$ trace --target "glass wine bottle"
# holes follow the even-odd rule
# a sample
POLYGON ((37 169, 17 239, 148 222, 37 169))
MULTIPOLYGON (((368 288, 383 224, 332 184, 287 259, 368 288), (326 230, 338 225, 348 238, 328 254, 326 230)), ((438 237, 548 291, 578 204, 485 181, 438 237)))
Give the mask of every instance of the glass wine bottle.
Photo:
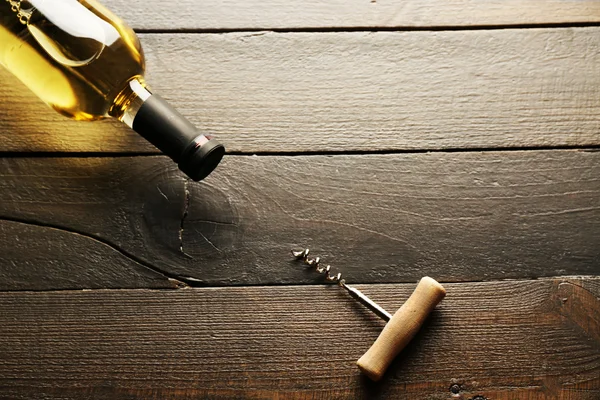
POLYGON ((139 40, 133 30, 95 0, 0 0, 0 63, 19 79, 40 98, 57 112, 74 119, 91 121, 106 118, 116 118, 137 132, 176 162, 181 170, 194 180, 200 180, 207 176, 219 163, 225 152, 224 147, 214 139, 199 133, 192 124, 156 94, 151 93, 144 80, 145 64, 143 53, 139 40))

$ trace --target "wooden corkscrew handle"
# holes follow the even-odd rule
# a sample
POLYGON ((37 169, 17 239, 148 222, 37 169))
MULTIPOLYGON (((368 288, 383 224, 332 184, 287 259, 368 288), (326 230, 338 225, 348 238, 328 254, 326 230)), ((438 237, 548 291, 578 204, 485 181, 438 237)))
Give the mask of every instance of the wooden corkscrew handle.
POLYGON ((430 313, 445 296, 446 292, 442 285, 430 277, 423 277, 408 300, 399 308, 386 325, 376 340, 370 348, 357 362, 358 368, 372 380, 377 381, 382 377, 389 365, 401 350, 405 347, 418 331, 430 313))

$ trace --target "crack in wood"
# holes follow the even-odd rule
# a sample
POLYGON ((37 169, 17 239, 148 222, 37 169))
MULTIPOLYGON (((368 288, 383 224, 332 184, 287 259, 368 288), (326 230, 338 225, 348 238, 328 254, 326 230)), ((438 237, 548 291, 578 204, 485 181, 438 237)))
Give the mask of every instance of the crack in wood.
POLYGON ((156 186, 159 193, 169 202, 170 202, 169 198, 166 195, 160 188, 158 185, 156 186))
POLYGON ((191 286, 195 286, 193 282, 183 279, 176 275, 167 272, 139 258, 133 254, 101 237, 70 228, 58 225, 45 223, 27 219, 10 217, 0 215, 0 221, 6 221, 41 227, 50 228, 81 236, 108 246, 119 253, 142 267, 162 276, 166 279, 176 283, 177 288, 182 288, 191 286))
POLYGON ((179 249, 182 254, 189 258, 194 258, 188 254, 184 250, 183 240, 184 224, 185 220, 188 216, 189 208, 191 200, 191 193, 189 189, 189 180, 185 178, 184 183, 184 204, 183 213, 180 221, 179 236, 179 242, 180 244, 179 249))

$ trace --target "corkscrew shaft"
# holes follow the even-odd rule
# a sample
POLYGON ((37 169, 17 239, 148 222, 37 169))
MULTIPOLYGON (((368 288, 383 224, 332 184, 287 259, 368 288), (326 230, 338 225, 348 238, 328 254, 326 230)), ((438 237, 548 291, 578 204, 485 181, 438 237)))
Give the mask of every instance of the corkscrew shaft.
POLYGON ((342 282, 341 286, 348 291, 351 296, 359 302, 368 308, 374 313, 387 322, 392 318, 391 314, 389 313, 376 303, 370 299, 356 288, 349 286, 342 282))

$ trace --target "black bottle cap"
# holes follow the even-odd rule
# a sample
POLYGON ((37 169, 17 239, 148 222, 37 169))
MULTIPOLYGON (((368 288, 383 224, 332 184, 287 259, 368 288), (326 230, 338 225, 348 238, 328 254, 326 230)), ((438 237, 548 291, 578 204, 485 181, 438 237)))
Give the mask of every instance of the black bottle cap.
POLYGON ((200 134, 192 124, 165 101, 157 95, 151 95, 141 106, 134 119, 132 128, 177 163, 182 171, 193 180, 198 181, 209 175, 217 166, 225 153, 225 147, 217 141, 207 136, 200 134))
POLYGON ((184 153, 181 158, 178 165, 181 170, 192 179, 196 181, 202 180, 212 172, 218 165, 225 153, 225 147, 214 139, 209 139, 203 135, 199 135, 184 153))

